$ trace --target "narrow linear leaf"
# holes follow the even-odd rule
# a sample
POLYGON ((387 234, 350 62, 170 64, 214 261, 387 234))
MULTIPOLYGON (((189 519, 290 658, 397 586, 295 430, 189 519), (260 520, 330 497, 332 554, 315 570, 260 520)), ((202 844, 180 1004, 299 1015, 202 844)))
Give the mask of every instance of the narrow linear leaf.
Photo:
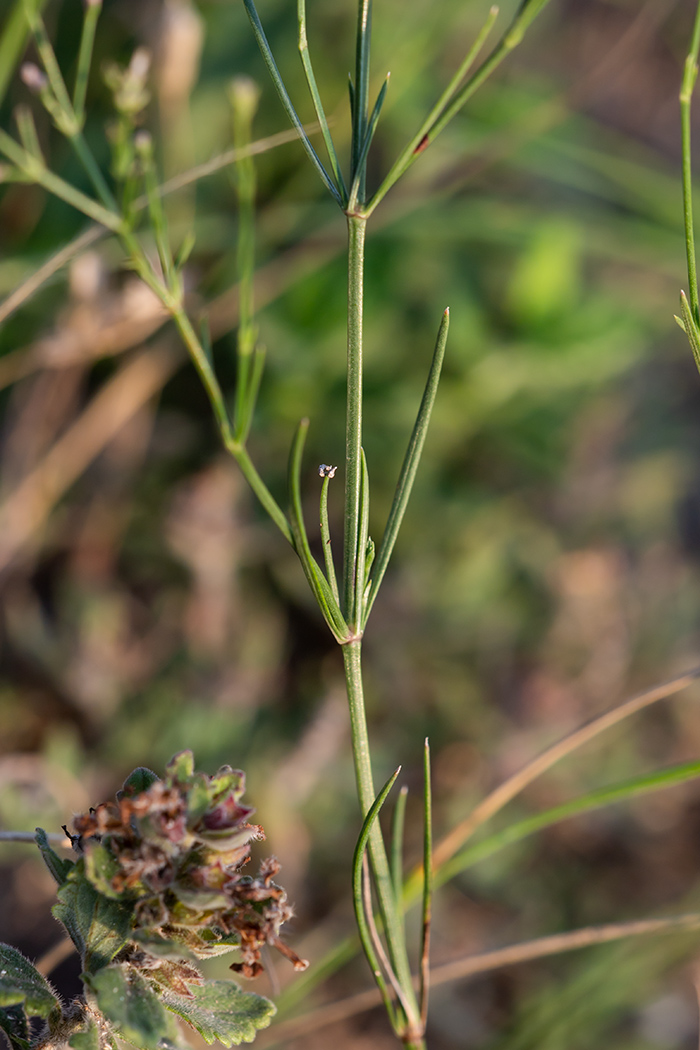
POLYGON ((324 184, 339 205, 343 205, 340 194, 325 169, 309 139, 292 103, 278 69, 258 15, 253 0, 243 0, 251 24, 256 41, 283 106, 292 124, 297 131, 306 152, 321 178, 324 184))
POLYGON ((696 365, 700 372, 700 331, 684 291, 681 291, 680 296, 682 319, 682 326, 687 335, 696 365))
POLYGON ((291 446, 288 478, 290 494, 290 521, 295 544, 295 548, 310 586, 325 619, 335 638, 341 643, 348 640, 349 631, 330 586, 311 553, 303 517, 300 482, 301 464, 309 421, 305 419, 300 422, 291 446))
POLYGON ((351 211, 357 206, 362 174, 365 169, 366 161, 389 85, 390 74, 388 72, 378 96, 369 119, 365 137, 359 154, 356 174, 352 185, 347 209, 351 211))
POLYGON ((375 950, 371 933, 365 911, 362 885, 363 875, 363 862, 371 830, 387 797, 401 770, 400 765, 387 781, 375 799, 363 822, 353 856, 352 877, 353 901, 358 932, 362 946, 388 1013, 392 1017, 392 1010, 390 997, 375 950))
POLYGON ((617 784, 602 788, 513 824, 479 843, 464 850, 442 865, 436 875, 436 882, 441 885, 462 871, 491 856, 498 851, 535 833, 571 817, 596 810, 617 802, 625 801, 651 792, 681 784, 700 777, 700 762, 691 762, 677 765, 664 770, 638 776, 617 784))
POLYGON ((430 751, 429 742, 426 737, 424 749, 424 800, 423 883, 422 910, 422 933, 420 975, 420 998, 421 1018, 425 1026, 427 1020, 430 981, 429 960, 432 916, 433 874, 432 834, 432 796, 430 751))
POLYGON ((58 1004, 57 997, 46 980, 23 954, 10 945, 0 943, 0 1007, 23 1006, 29 1016, 39 1016, 45 1018, 58 1004))
POLYGON ((369 532, 370 489, 367 463, 364 449, 361 448, 361 468, 360 497, 357 550, 358 551, 357 566, 355 578, 355 600, 354 607, 358 618, 362 620, 364 608, 364 600, 367 581, 365 571, 369 532))
POLYGON ((445 309, 441 322, 432 361, 423 396, 401 470, 388 520, 375 562, 370 593, 366 604, 362 626, 365 626, 391 556, 411 493, 421 456, 439 383, 449 328, 449 309, 445 309))
POLYGON ((245 992, 233 981, 214 980, 205 982, 202 986, 193 986, 191 998, 167 991, 162 994, 162 1000, 167 1009, 176 1014, 198 1031, 204 1040, 210 1044, 217 1040, 227 1047, 253 1041, 258 1030, 268 1026, 277 1009, 270 1000, 253 993, 245 992))
POLYGON ((391 854, 391 867, 392 879, 397 906, 400 906, 402 897, 403 875, 403 843, 408 785, 403 785, 399 793, 394 813, 392 825, 391 854))
POLYGON ((304 71, 316 114, 324 140, 335 180, 343 205, 347 199, 347 191, 324 109, 318 89, 309 52, 306 25, 306 7, 305 0, 298 0, 297 8, 299 32, 299 50, 304 71))
POLYGON ((328 512, 328 491, 331 478, 328 473, 323 479, 320 500, 320 528, 326 574, 335 600, 340 608, 340 598, 332 550, 328 512))

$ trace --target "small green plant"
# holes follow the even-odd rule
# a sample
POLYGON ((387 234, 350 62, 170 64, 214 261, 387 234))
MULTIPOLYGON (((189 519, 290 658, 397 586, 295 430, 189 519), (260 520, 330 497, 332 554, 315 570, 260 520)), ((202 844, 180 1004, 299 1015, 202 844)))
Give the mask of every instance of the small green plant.
MULTIPOLYGON (((548 749, 486 797, 463 822, 433 845, 429 746, 424 748, 423 863, 405 879, 402 851, 405 791, 398 796, 388 847, 377 819, 399 774, 395 772, 377 795, 363 697, 362 640, 406 511, 436 398, 448 336, 449 310, 443 312, 425 387, 381 539, 370 537, 370 481, 363 445, 363 331, 365 243, 368 223, 383 199, 518 43, 549 0, 525 0, 491 54, 479 61, 499 12, 494 7, 447 87, 375 189, 369 185, 368 158, 388 89, 388 76, 372 104, 370 96, 371 2, 359 1, 354 74, 350 83, 351 144, 348 164, 339 157, 315 79, 308 46, 304 0, 298 2, 298 47, 328 161, 322 162, 282 80, 253 0, 243 0, 260 51, 282 104, 314 169, 347 224, 347 374, 342 565, 335 566, 327 500, 338 467, 321 463, 319 509, 322 564, 314 556, 303 513, 302 463, 309 420, 301 419, 290 446, 287 509, 283 509, 253 463, 247 448, 266 355, 258 340, 253 296, 255 175, 250 149, 258 93, 248 80, 235 80, 231 90, 239 213, 238 234, 239 315, 236 383, 232 396, 221 387, 204 316, 195 321, 188 310, 184 273, 194 241, 187 235, 175 249, 171 241, 149 132, 143 127, 148 99, 148 56, 138 50, 125 68, 111 63, 104 72, 116 115, 107 132, 111 148, 111 175, 104 175, 84 137, 86 87, 101 2, 92 0, 86 6, 74 85, 69 91, 46 32, 37 0, 17 0, 18 20, 8 27, 6 51, 12 62, 22 54, 24 17, 42 65, 24 64, 21 75, 73 149, 92 185, 92 197, 53 173, 44 160, 30 107, 17 108, 17 138, 0 130, 0 151, 8 161, 2 178, 38 183, 119 239, 125 260, 162 302, 186 346, 208 396, 220 437, 275 526, 294 550, 326 624, 341 649, 346 682, 361 825, 352 863, 352 891, 359 938, 395 1036, 410 1050, 425 1048, 430 978, 429 952, 433 887, 511 843, 570 816, 700 776, 700 763, 692 762, 602 788, 467 846, 472 836, 537 777, 604 730, 690 683, 697 671, 622 704, 548 749), (421 942, 413 955, 406 944, 405 911, 418 902, 422 908, 421 942)), ((146 1050, 177 1045, 172 1013, 224 1045, 250 1039, 271 1018, 272 1004, 227 982, 203 982, 193 960, 239 948, 243 961, 234 965, 245 976, 256 976, 262 944, 277 946, 300 970, 304 964, 279 940, 279 928, 289 914, 284 894, 273 882, 276 864, 269 860, 254 879, 241 873, 256 829, 246 822, 250 811, 240 803, 242 775, 226 768, 211 778, 195 774, 188 752, 173 760, 162 782, 143 770, 131 775, 117 801, 76 820, 72 839, 81 857, 75 862, 61 861, 42 832, 37 841, 60 887, 57 913, 82 956, 86 1000, 63 1009, 44 980, 13 948, 3 948, 2 1023, 15 1048, 25 1050, 31 1044, 27 1015, 45 1017, 49 1032, 37 1041, 90 1050, 120 1037, 146 1050)), ((683 88, 686 221, 691 303, 682 298, 682 323, 700 366, 700 323, 690 200, 689 108, 700 44, 700 7, 683 88)), ((698 925, 697 915, 573 932, 550 946, 552 952, 600 940, 698 925)), ((356 951, 357 940, 348 938, 318 969, 326 975, 356 951)), ((302 999, 316 979, 311 971, 281 1000, 287 1009, 302 999)))
POLYGON ((240 801, 246 784, 243 772, 223 766, 213 777, 195 772, 192 753, 183 751, 169 763, 163 781, 145 767, 134 770, 114 800, 73 819, 73 833, 64 828, 79 859, 62 859, 51 847, 46 833, 39 828, 35 839, 58 888, 53 914, 62 924, 80 956, 85 999, 63 1005, 35 967, 13 947, 0 944, 0 1025, 14 1050, 26 1050, 33 1045, 90 1050, 113 1047, 119 1038, 145 1050, 182 1045, 175 1018, 183 1019, 209 1043, 217 1040, 226 1046, 252 1041, 257 1030, 268 1025, 275 1008, 269 1000, 241 989, 234 981, 204 980, 196 962, 238 950, 240 957, 230 968, 249 978, 261 973, 260 952, 266 943, 277 948, 300 970, 307 966, 279 937, 280 926, 292 915, 283 890, 273 882, 280 865, 273 859, 263 861, 255 878, 245 873, 252 841, 265 837, 262 828, 247 821, 254 810, 240 801), (29 1018, 44 1018, 45 1028, 31 1040, 29 1018))

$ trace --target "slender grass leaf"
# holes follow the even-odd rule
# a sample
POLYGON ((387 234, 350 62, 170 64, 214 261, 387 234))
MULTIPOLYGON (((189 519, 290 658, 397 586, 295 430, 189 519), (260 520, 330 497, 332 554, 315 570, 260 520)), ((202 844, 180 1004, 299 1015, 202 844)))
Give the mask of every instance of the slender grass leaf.
POLYGON ((331 478, 327 473, 323 479, 320 500, 320 527, 326 573, 334 598, 340 608, 340 599, 335 568, 333 559, 328 512, 328 491, 331 478))
POLYGON ((402 768, 398 767, 388 780, 375 799, 363 822, 353 856, 352 875, 353 901, 357 928, 362 946, 390 1018, 392 1015, 392 1008, 389 994, 376 953, 365 909, 362 884, 363 880, 363 862, 371 831, 382 807, 402 768))
POLYGON ((325 619, 334 636, 341 644, 348 640, 349 632, 338 603, 329 584, 312 555, 309 544, 303 517, 300 482, 301 466, 303 451, 309 424, 308 420, 304 419, 300 422, 291 446, 288 477, 290 496, 290 518, 295 548, 310 586, 325 619))
POLYGON ((690 305, 684 292, 681 291, 680 296, 682 316, 682 326, 688 338, 689 342, 698 371, 700 371, 700 330, 692 312, 690 305))
POLYGON ((498 8, 494 6, 490 11, 472 46, 444 91, 416 133, 398 157, 373 197, 368 210, 372 211, 430 142, 430 132, 480 53, 498 15, 498 8))
POLYGON ((343 206, 347 200, 347 191, 332 137, 313 71, 308 45, 306 22, 306 7, 305 0, 298 0, 297 8, 299 32, 299 51, 304 71, 316 114, 325 143, 336 184, 343 206))
POLYGON ((426 737, 424 751, 424 799, 423 883, 422 908, 422 932, 420 978, 420 1007, 423 1026, 427 1021, 429 990, 429 959, 432 913, 433 877, 432 833, 432 797, 430 751, 429 742, 426 737))
POLYGON ((366 581, 365 569, 369 535, 369 520, 370 490, 368 470, 364 449, 361 449, 360 513, 359 513, 357 550, 358 554, 355 581, 355 601, 354 606, 357 617, 362 621, 366 581))
POLYGON ((620 783, 605 787, 513 824, 479 843, 460 852, 440 867, 436 875, 436 882, 441 885, 457 874, 478 862, 486 859, 507 846, 515 843, 543 829, 580 814, 594 811, 617 802, 625 801, 658 790, 687 782, 700 777, 700 761, 681 764, 656 772, 635 777, 620 783))
POLYGON ((227 1047, 253 1041, 258 1030, 268 1026, 276 1011, 275 1005, 269 1000, 259 995, 243 991, 234 981, 213 980, 205 982, 202 986, 191 986, 192 996, 187 997, 168 991, 162 993, 162 1003, 198 1031, 204 1040, 210 1044, 217 1040, 227 1047))
POLYGON ((403 875, 403 843, 408 785, 402 785, 396 804, 392 824, 391 849, 391 872, 395 898, 399 907, 402 899, 403 875))
POLYGON ((365 171, 367 158, 387 92, 391 73, 388 72, 378 96, 368 122, 367 128, 358 159, 358 168, 353 181, 348 204, 348 210, 352 212, 357 206, 361 182, 361 175, 365 171))
POLYGON ((244 2, 257 44, 282 104, 292 124, 297 131, 306 152, 321 178, 324 184, 339 205, 344 206, 339 192, 325 169, 308 137, 292 103, 278 69, 258 15, 253 0, 244 0, 244 2))
POLYGON ((390 559, 410 496, 420 460, 439 383, 449 327, 449 309, 444 312, 439 330, 429 374, 421 403, 402 467, 384 534, 377 555, 372 577, 371 590, 365 607, 362 627, 366 624, 370 612, 390 559))

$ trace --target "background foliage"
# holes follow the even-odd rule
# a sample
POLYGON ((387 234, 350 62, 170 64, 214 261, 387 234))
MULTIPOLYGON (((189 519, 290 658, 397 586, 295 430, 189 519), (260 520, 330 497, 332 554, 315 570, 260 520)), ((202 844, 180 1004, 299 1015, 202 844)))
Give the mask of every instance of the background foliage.
MULTIPOLYGON (((694 6, 681 0, 557 0, 519 50, 383 204, 368 246, 366 439, 378 523, 385 514, 442 309, 451 306, 451 329, 444 378, 411 508, 367 638, 367 683, 379 779, 402 761, 409 786, 408 851, 420 852, 419 792, 423 737, 432 738, 437 830, 448 828, 492 784, 556 737, 629 693, 698 663, 700 519, 700 383, 683 336, 671 320, 683 274, 677 91, 694 6)), ((201 769, 240 765, 297 911, 293 946, 313 962, 351 925, 348 865, 358 826, 339 657, 311 602, 297 562, 255 507, 233 465, 223 458, 199 384, 160 311, 106 240, 62 271, 0 328, 2 421, 0 448, 0 825, 15 829, 51 828, 111 794, 135 765, 160 769, 175 751, 191 747, 201 769)), ((562 824, 475 867, 438 896, 434 961, 570 926, 698 908, 698 793, 688 786, 562 824)), ((268 363, 250 447, 281 499, 291 430, 301 414, 312 417, 306 484, 311 522, 318 495, 314 464, 342 458, 345 286, 342 219, 325 199, 298 145, 290 144, 259 157, 259 304, 268 363)), ((686 1047, 697 1045, 692 965, 696 939, 687 935, 524 966, 435 990, 431 1047, 499 1050, 686 1047)), ((107 0, 98 32, 97 59, 127 62, 136 44, 154 50, 155 71, 150 115, 167 177, 230 146, 228 82, 246 72, 263 87, 257 135, 286 127, 238 3, 107 0)), ((482 2, 382 0, 375 13, 375 74, 393 73, 373 161, 378 171, 414 129, 486 14, 482 2)), ((523 817, 610 781, 697 756, 700 734, 697 688, 613 732, 530 790, 509 814, 523 817)), ((198 241, 189 267, 193 313, 207 305, 220 373, 233 379, 235 211, 231 177, 225 170, 168 199, 175 239, 194 222, 198 241)), ((0 295, 4 296, 84 226, 78 215, 33 186, 0 187, 0 295)), ((49 914, 53 886, 27 847, 1 847, 0 936, 36 958, 59 938, 49 914)), ((330 0, 309 10, 316 71, 342 145, 354 11, 330 0)), ((268 0, 262 11, 276 56, 307 120, 292 6, 268 0)), ((383 1046, 383 1019, 370 1014, 305 1039, 304 1046, 383 1046)), ((80 4, 50 2, 45 13, 65 69, 74 62, 80 4)), ((56 170, 80 183, 73 158, 37 110, 41 140, 56 170)), ((108 90, 93 76, 87 134, 100 150, 108 90)), ((349 966, 318 999, 366 987, 362 966, 349 966)), ((60 989, 75 987, 70 959, 54 975, 60 989)), ((28 93, 15 81, 1 116, 28 93)), ((339 481, 330 514, 342 513, 339 481)))

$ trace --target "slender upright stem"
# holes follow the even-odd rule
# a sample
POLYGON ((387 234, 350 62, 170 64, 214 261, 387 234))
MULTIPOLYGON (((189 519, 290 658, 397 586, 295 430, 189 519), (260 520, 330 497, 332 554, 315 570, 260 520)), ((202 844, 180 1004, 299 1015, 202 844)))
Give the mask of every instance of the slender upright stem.
MULTIPOLYGON (((375 823, 369 838, 369 854, 392 967, 407 1000, 407 1006, 414 1016, 406 1018, 409 1027, 417 1028, 420 1023, 420 1010, 417 1004, 406 952, 401 914, 395 900, 392 876, 379 824, 375 823)), ((358 794, 363 817, 370 811, 375 798, 369 739, 365 711, 361 663, 361 642, 357 640, 342 646, 348 700, 350 713, 352 744, 358 794)), ((421 1048, 425 1045, 420 1041, 405 1044, 412 1047, 421 1048)))
POLYGON ((682 172, 684 217, 690 304, 693 318, 697 324, 700 314, 695 247, 692 196, 691 120, 691 98, 698 74, 698 53, 700 49, 700 2, 696 12, 689 52, 686 58, 680 96, 682 148, 682 172))
POLYGON ((362 394, 363 292, 364 254, 366 223, 364 218, 348 215, 348 296, 347 363, 346 442, 344 558, 343 569, 344 593, 344 614, 346 621, 355 634, 358 629, 363 610, 355 608, 356 575, 358 570, 358 558, 365 555, 358 550, 360 508, 362 423, 362 394))

